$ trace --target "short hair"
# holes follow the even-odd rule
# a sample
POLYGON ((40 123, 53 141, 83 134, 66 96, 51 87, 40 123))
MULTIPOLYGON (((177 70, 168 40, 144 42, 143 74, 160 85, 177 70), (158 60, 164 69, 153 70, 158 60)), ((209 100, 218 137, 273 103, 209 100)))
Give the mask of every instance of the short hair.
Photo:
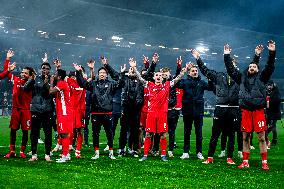
POLYGON ((108 72, 106 68, 104 67, 100 67, 98 70, 98 74, 100 71, 101 70, 105 70, 108 75, 108 72))
POLYGON ((62 77, 61 78, 61 80, 64 80, 66 76, 66 71, 61 69, 58 69, 57 72, 58 76, 62 77))
POLYGON ((256 64, 259 70, 259 63, 257 62, 252 61, 252 62, 249 63, 252 64, 256 64))
POLYGON ((45 62, 41 64, 41 68, 44 66, 48 66, 49 68, 50 69, 51 69, 51 65, 47 62, 45 62))
POLYGON ((22 69, 27 69, 29 72, 29 76, 32 76, 34 72, 35 73, 36 73, 34 69, 30 67, 25 67, 22 69))
POLYGON ((161 69, 161 72, 170 72, 171 71, 170 68, 166 67, 165 67, 161 69))
POLYGON ((189 70, 189 71, 193 68, 197 68, 198 70, 198 66, 194 64, 189 70))

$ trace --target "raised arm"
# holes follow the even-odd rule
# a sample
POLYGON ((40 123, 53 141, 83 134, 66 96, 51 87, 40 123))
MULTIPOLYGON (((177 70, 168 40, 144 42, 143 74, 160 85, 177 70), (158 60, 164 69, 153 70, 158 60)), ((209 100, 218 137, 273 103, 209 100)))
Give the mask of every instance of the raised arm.
POLYGON ((181 56, 179 57, 178 57, 176 62, 177 66, 175 76, 174 74, 174 78, 178 76, 180 73, 182 69, 182 60, 181 56))
POLYGON ((265 83, 267 83, 269 80, 271 76, 275 69, 275 64, 274 66, 276 54, 276 49, 275 42, 271 40, 268 43, 268 47, 267 47, 269 51, 269 54, 267 62, 264 69, 263 69, 261 73, 260 80, 264 82, 265 83))
POLYGON ((152 58, 152 62, 150 66, 147 70, 145 74, 143 74, 143 78, 145 78, 147 80, 151 80, 153 78, 155 70, 157 63, 159 60, 159 55, 156 53, 154 53, 152 58))
POLYGON ((123 88, 123 87, 125 83, 125 78, 126 64, 125 64, 122 66, 121 67, 118 81, 114 81, 112 85, 114 91, 115 90, 119 88, 123 88))
POLYGON ((224 62, 228 73, 237 84, 240 84, 241 82, 241 73, 233 64, 233 62, 230 56, 231 50, 229 45, 227 43, 224 47, 224 62))
POLYGON ((92 81, 87 81, 87 80, 83 78, 82 69, 79 65, 75 64, 73 64, 74 67, 76 71, 76 78, 79 85, 81 87, 92 92, 93 88, 93 86, 92 81))
POLYGON ((211 81, 215 82, 217 78, 217 72, 213 70, 207 68, 202 60, 200 56, 200 54, 196 49, 192 49, 191 52, 191 53, 194 57, 196 60, 198 66, 201 72, 206 78, 211 80, 211 81))
POLYGON ((10 60, 14 55, 14 51, 11 49, 10 48, 7 52, 5 61, 4 62, 4 67, 3 65, 4 71, 7 70, 8 70, 8 73, 4 76, 7 76, 11 81, 12 77, 12 74, 9 72, 15 69, 16 65, 15 61, 13 64, 10 64, 10 60))
POLYGON ((113 80, 118 81, 119 79, 119 73, 115 70, 109 65, 108 60, 106 57, 102 57, 101 60, 103 65, 107 70, 110 76, 113 80))
POLYGON ((89 67, 90 71, 90 76, 91 80, 95 79, 95 73, 94 69, 95 61, 92 59, 87 62, 87 66, 89 67))
POLYGON ((178 83, 178 80, 179 82, 187 71, 188 70, 190 69, 192 65, 188 64, 187 64, 185 68, 182 69, 179 75, 172 80, 170 82, 170 86, 172 87, 178 83))
POLYGON ((134 71, 137 78, 143 85, 145 87, 147 87, 148 83, 149 82, 142 78, 142 77, 136 68, 137 67, 132 67, 129 69, 134 69, 131 71, 134 71))

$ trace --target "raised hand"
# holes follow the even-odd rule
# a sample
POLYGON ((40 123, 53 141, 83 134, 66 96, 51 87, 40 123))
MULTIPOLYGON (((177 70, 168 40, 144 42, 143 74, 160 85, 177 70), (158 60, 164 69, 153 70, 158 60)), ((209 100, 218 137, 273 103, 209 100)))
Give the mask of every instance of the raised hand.
POLYGON ((275 51, 276 47, 275 42, 271 40, 268 41, 268 46, 267 47, 269 51, 275 51))
POLYGON ((106 57, 102 56, 101 59, 101 61, 103 65, 107 65, 108 63, 108 59, 106 57))
POLYGON ((177 62, 176 62, 178 66, 180 66, 181 68, 182 64, 182 59, 180 55, 177 59, 177 62))
POLYGON ((156 63, 159 61, 159 57, 158 53, 154 53, 152 59, 153 62, 156 63))
POLYGON ((224 47, 224 54, 230 54, 231 53, 231 49, 229 45, 230 44, 226 44, 224 47))
POLYGON ((53 86, 54 80, 54 76, 53 74, 50 78, 50 86, 53 86))
POLYGON ((30 77, 30 79, 31 79, 35 80, 36 76, 36 73, 34 71, 30 77))
POLYGON ((143 56, 143 62, 144 66, 145 64, 149 64, 149 58, 144 55, 143 56))
POLYGON ((14 51, 11 49, 10 48, 7 52, 7 59, 9 59, 14 56, 14 51))
POLYGON ((75 70, 79 71, 82 70, 81 66, 76 63, 73 63, 73 65, 75 69, 75 70))
POLYGON ((195 59, 199 59, 200 55, 200 53, 195 49, 191 49, 191 53, 195 59))
POLYGON ((87 66, 91 69, 95 69, 94 68, 95 61, 92 59, 87 62, 87 66))
POLYGON ((16 67, 16 62, 14 62, 14 63, 9 65, 8 68, 9 73, 10 72, 14 70, 16 67))
POLYGON ((46 54, 45 52, 44 57, 43 59, 42 57, 42 62, 45 62, 43 63, 48 62, 47 52, 46 54))
POLYGON ((258 56, 261 54, 264 48, 263 45, 257 45, 255 49, 255 54, 258 56))
POLYGON ((53 62, 57 69, 60 69, 61 67, 61 61, 59 59, 55 59, 53 62))
POLYGON ((125 63, 122 67, 121 65, 121 72, 125 72, 126 70, 126 65, 125 63))
POLYGON ((44 82, 45 84, 48 83, 49 79, 48 75, 45 75, 44 82))
POLYGON ((130 67, 136 67, 136 60, 135 62, 134 58, 129 58, 129 63, 130 67))

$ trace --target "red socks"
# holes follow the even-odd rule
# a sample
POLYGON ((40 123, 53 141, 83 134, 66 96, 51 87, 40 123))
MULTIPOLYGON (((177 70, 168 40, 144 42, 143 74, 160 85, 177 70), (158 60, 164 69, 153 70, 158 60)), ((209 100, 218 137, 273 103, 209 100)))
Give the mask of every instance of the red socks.
POLYGON ((77 145, 76 150, 81 151, 83 139, 83 136, 81 132, 80 131, 77 135, 77 145))
POLYGON ((167 139, 162 137, 161 136, 160 141, 161 155, 164 156, 166 155, 167 141, 167 139))
POLYGON ((62 153, 65 157, 69 152, 69 150, 70 138, 68 137, 64 138, 62 138, 62 153))
POLYGON ((250 152, 243 152, 243 160, 244 160, 248 161, 250 156, 250 152))
POLYGON ((267 152, 263 152, 262 154, 261 152, 262 161, 267 161, 267 152))
POLYGON ((144 156, 147 156, 150 148, 151 146, 151 138, 147 137, 145 137, 144 146, 144 156))

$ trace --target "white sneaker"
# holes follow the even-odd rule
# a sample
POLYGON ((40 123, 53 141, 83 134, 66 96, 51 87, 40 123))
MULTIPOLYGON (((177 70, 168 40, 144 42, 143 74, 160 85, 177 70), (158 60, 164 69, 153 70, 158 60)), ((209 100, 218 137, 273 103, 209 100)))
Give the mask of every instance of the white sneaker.
POLYGON ((133 154, 134 151, 130 148, 128 148, 128 152, 129 154, 133 154))
POLYGON ((204 158, 201 152, 200 151, 197 155, 197 158, 201 160, 204 160, 204 158))
POLYGON ((168 151, 168 156, 169 158, 173 158, 174 156, 172 151, 168 151))
POLYGON ((116 159, 114 155, 113 154, 113 150, 111 150, 110 149, 109 154, 110 159, 115 160, 116 159))
POLYGON ((81 154, 79 150, 76 150, 75 153, 75 157, 79 159, 80 157, 81 159, 81 154))
POLYGON ((253 150, 256 148, 254 146, 250 146, 250 149, 253 150))
POLYGON ((109 146, 108 145, 104 148, 104 152, 105 152, 109 151, 109 146))
POLYGON ((44 141, 43 140, 39 138, 38 140, 38 144, 44 144, 44 141))
POLYGON ((32 155, 32 157, 28 160, 30 161, 34 161, 38 160, 37 155, 38 154, 36 154, 32 155))
POLYGON ((68 155, 64 156, 64 154, 61 158, 56 160, 57 163, 64 163, 68 161, 69 160, 68 155))
POLYGON ((183 153, 183 155, 179 158, 184 159, 189 159, 189 153, 183 153))
POLYGON ((224 157, 225 157, 226 154, 225 151, 226 150, 222 151, 221 152, 218 156, 219 158, 224 157))
POLYGON ((45 159, 47 162, 51 162, 52 161, 50 155, 45 154, 45 159))
POLYGON ((242 151, 238 151, 238 156, 241 160, 243 158, 243 154, 242 151))
POLYGON ((32 156, 32 151, 31 151, 27 153, 27 155, 32 156))
POLYGON ((90 159, 95 160, 99 158, 99 150, 96 150, 94 156, 90 159))

